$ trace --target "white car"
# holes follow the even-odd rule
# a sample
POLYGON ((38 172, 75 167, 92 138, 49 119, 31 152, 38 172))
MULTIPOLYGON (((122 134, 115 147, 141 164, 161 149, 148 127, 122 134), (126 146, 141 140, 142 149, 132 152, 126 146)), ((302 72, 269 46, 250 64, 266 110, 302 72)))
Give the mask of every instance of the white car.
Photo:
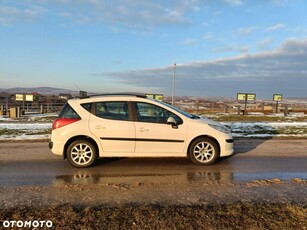
POLYGON ((49 147, 54 154, 61 155, 69 161, 72 166, 79 167, 87 167, 93 164, 97 158, 102 157, 188 157, 192 162, 202 165, 209 165, 213 163, 220 157, 228 156, 233 154, 233 138, 229 130, 221 124, 213 121, 189 114, 166 103, 148 98, 144 95, 138 94, 106 94, 80 99, 73 99, 68 101, 55 121, 52 126, 52 136, 49 147))

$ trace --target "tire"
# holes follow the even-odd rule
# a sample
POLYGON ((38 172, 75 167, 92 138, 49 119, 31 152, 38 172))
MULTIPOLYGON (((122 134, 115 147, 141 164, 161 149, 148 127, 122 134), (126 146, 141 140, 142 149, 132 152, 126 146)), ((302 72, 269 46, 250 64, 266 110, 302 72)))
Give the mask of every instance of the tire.
POLYGON ((97 150, 95 146, 90 142, 89 141, 80 139, 75 141, 70 144, 67 150, 67 158, 70 164, 75 167, 79 168, 83 168, 91 166, 95 161, 97 157, 97 150))
POLYGON ((204 138, 199 138, 193 141, 189 149, 189 158, 194 164, 203 165, 210 165, 214 163, 218 159, 220 154, 219 152, 219 148, 215 141, 211 140, 213 139, 202 137, 204 138))

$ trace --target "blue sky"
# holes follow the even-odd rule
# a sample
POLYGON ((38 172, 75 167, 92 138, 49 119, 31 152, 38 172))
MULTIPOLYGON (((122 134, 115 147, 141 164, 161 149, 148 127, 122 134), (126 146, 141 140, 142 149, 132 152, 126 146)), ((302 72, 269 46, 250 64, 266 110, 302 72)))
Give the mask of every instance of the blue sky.
POLYGON ((256 93, 259 98, 271 98, 274 93, 282 93, 286 97, 307 97, 307 0, 301 0, 155 0, 115 0, 111 1, 87 0, 0 0, 0 88, 48 86, 76 90, 75 84, 83 90, 100 93, 125 91, 159 93, 171 95, 174 62, 176 65, 176 95, 205 96, 224 96, 235 97, 237 92, 256 93))

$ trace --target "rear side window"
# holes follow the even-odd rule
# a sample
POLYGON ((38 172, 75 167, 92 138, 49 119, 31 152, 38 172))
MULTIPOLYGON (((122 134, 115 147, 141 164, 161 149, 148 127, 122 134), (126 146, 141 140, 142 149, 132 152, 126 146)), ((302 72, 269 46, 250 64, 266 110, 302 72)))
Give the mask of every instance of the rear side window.
POLYGON ((67 103, 64 107, 59 115, 59 118, 80 118, 80 116, 75 112, 71 106, 67 103))
POLYGON ((96 103, 96 116, 106 119, 119 120, 127 120, 129 119, 129 115, 128 106, 127 102, 100 102, 96 103))
POLYGON ((84 103, 86 104, 81 104, 81 106, 89 112, 91 112, 92 107, 93 103, 84 103))

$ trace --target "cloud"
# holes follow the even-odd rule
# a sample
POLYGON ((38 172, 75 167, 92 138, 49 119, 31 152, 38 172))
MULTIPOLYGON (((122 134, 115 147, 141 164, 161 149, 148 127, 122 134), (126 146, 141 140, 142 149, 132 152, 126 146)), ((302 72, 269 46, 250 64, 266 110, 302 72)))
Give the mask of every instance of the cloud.
POLYGON ((63 18, 68 17, 74 20, 73 22, 80 23, 103 23, 112 26, 116 25, 133 28, 152 28, 158 26, 167 26, 171 25, 186 26, 191 24, 188 14, 192 12, 196 12, 200 10, 200 5, 199 0, 184 0, 178 1, 172 0, 163 2, 151 0, 146 1, 124 0, 109 1, 91 0, 28 0, 20 4, 9 3, 9 1, 0 8, 0 12, 2 16, 0 19, 8 24, 15 22, 17 18, 28 18, 27 14, 32 14, 43 13, 36 11, 39 9, 34 9, 34 4, 53 9, 56 15, 63 18))
POLYGON ((38 6, 31 6, 25 7, 21 9, 16 7, 8 6, 0 6, 0 24, 4 25, 8 25, 13 23, 15 22, 26 21, 30 21, 48 12, 48 9, 38 6))
POLYGON ((209 40, 213 38, 213 34, 211 32, 207 32, 203 37, 204 40, 209 40))
POLYGON ((225 0, 225 2, 226 2, 233 5, 241 5, 243 2, 240 0, 225 0))
POLYGON ((246 28, 241 28, 238 30, 238 34, 241 35, 249 35, 254 32, 257 28, 258 27, 248 27, 246 28))
POLYGON ((217 53, 222 53, 237 52, 244 53, 248 52, 249 48, 248 46, 226 46, 228 47, 223 47, 212 50, 217 53))
POLYGON ((261 49, 265 49, 266 48, 270 45, 272 44, 273 40, 271 38, 267 38, 267 39, 262 40, 258 42, 257 41, 257 46, 261 49))
POLYGON ((194 45, 194 46, 198 44, 198 40, 193 38, 188 38, 184 40, 180 43, 183 45, 188 45, 186 46, 194 45))
POLYGON ((271 26, 265 29, 265 31, 269 32, 279 30, 285 28, 285 25, 283 24, 277 24, 272 26, 271 26))
MULTIPOLYGON (((176 75, 176 92, 180 95, 222 96, 234 96, 238 91, 256 93, 261 97, 271 97, 272 94, 277 92, 285 94, 285 97, 289 96, 306 96, 307 74, 307 39, 303 40, 289 39, 282 44, 279 48, 273 51, 260 53, 252 55, 247 54, 230 58, 218 59, 219 60, 194 62, 182 64, 177 64, 176 75)), ((170 96, 173 71, 173 65, 163 67, 150 69, 123 71, 125 72, 106 72, 93 75, 97 77, 109 78, 122 85, 126 85, 127 89, 137 87, 147 89, 153 88, 170 96)))

